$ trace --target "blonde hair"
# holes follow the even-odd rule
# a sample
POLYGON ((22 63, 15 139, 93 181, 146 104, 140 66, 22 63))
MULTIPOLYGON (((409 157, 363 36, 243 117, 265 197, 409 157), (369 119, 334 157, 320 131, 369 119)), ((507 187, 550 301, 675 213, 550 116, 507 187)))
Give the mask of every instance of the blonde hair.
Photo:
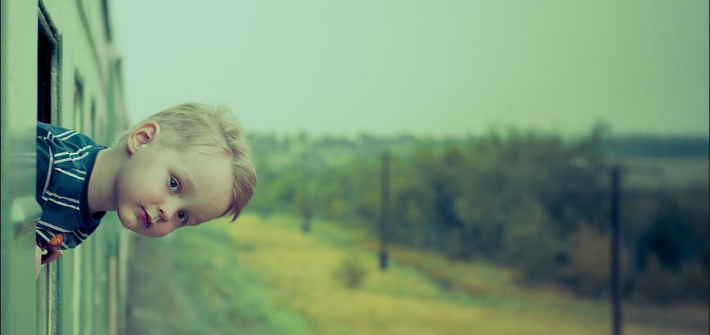
MULTIPOLYGON (((255 167, 252 161, 250 145, 244 134, 241 126, 226 106, 213 107, 205 104, 195 103, 185 103, 162 111, 149 117, 139 124, 152 121, 159 124, 165 137, 161 142, 167 147, 184 149, 186 148, 203 147, 220 148, 232 156, 233 181, 232 194, 232 202, 229 208, 221 217, 232 215, 231 222, 235 221, 252 196, 257 182, 255 167)), ((126 139, 131 130, 122 135, 116 142, 121 142, 126 139)))

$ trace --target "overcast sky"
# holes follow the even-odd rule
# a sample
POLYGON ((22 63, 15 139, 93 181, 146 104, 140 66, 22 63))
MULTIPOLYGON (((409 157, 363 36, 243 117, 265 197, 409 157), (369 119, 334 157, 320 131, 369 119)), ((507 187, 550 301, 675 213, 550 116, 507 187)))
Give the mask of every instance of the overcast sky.
POLYGON ((407 133, 437 136, 462 135, 511 126, 573 135, 589 131, 596 121, 607 121, 614 133, 709 134, 708 69, 708 0, 657 1, 487 0, 374 0, 154 1, 120 0, 111 3, 114 32, 123 57, 126 98, 133 123, 165 108, 187 101, 229 105, 248 131, 288 134, 304 131, 314 134, 353 135, 363 132, 379 135, 407 133))

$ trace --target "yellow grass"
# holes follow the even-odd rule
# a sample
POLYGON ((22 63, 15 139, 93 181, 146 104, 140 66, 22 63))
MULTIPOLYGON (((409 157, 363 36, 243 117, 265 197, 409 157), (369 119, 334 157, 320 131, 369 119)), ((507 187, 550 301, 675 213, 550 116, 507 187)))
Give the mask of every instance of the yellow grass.
MULTIPOLYGON (((247 269, 258 277, 270 288, 275 299, 306 318, 311 324, 315 334, 341 335, 352 334, 362 335, 463 334, 538 334, 542 335, 569 334, 610 334, 610 326, 607 305, 599 302, 586 302, 550 291, 536 292, 515 286, 510 279, 510 273, 482 265, 457 263, 451 264, 435 255, 397 250, 390 268, 386 273, 378 270, 376 253, 364 244, 325 238, 331 234, 351 234, 325 225, 314 226, 315 233, 304 235, 298 228, 296 220, 285 217, 265 219, 255 215, 244 214, 229 233, 239 247, 238 257, 247 269), (361 254, 369 270, 363 286, 358 289, 348 289, 335 279, 334 272, 343 259, 351 253, 361 254), (442 288, 441 281, 433 280, 431 274, 417 270, 416 262, 427 262, 439 271, 450 272, 453 276, 451 290, 442 288), (335 231, 318 234, 318 229, 330 229, 335 231)), ((625 326, 625 334, 633 335, 676 334, 706 334, 707 330, 700 329, 707 321, 707 307, 698 307, 689 309, 692 321, 700 320, 700 327, 651 326, 647 323, 628 322, 625 326)))

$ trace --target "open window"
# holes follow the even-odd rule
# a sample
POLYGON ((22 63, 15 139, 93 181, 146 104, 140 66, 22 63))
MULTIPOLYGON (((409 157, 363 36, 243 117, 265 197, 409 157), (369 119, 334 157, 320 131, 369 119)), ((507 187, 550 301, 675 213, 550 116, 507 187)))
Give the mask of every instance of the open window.
POLYGON ((58 68, 59 66, 59 40, 57 31, 44 7, 40 1, 39 14, 38 45, 37 98, 37 119, 42 122, 49 123, 56 123, 57 113, 58 68))
MULTIPOLYGON (((40 0, 38 15, 37 82, 37 120, 46 123, 55 124, 59 123, 58 116, 58 94, 59 88, 58 79, 60 62, 59 58, 61 45, 58 32, 49 14, 40 0)), ((58 323, 61 319, 58 314, 60 309, 55 306, 59 306, 58 281, 61 270, 56 261, 46 266, 41 272, 37 284, 37 323, 39 334, 56 334, 59 328, 58 323)))

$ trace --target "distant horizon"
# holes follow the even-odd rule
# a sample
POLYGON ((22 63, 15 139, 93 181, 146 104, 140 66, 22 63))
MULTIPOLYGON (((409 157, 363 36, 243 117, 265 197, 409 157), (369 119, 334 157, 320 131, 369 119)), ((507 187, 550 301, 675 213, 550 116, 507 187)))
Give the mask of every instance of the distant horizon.
MULTIPOLYGON (((588 131, 584 132, 564 134, 558 131, 552 130, 543 130, 532 128, 523 128, 519 126, 512 127, 504 127, 492 127, 486 130, 481 131, 456 134, 433 134, 417 133, 413 131, 407 131, 388 133, 378 133, 370 131, 363 131, 346 134, 341 133, 337 134, 325 132, 302 130, 283 131, 264 129, 250 129, 247 127, 244 129, 247 134, 266 135, 273 135, 279 137, 296 137, 303 133, 310 137, 324 138, 324 137, 353 139, 363 135, 384 138, 389 138, 406 136, 410 136, 418 138, 436 139, 457 138, 477 137, 484 136, 494 131, 504 135, 513 130, 521 134, 533 133, 541 135, 554 135, 566 139, 580 138, 591 134, 593 126, 589 127, 588 131)), ((643 132, 615 132, 612 128, 606 137, 611 138, 649 137, 663 139, 701 139, 710 141, 710 135, 701 133, 680 133, 658 132, 649 131, 643 132)))

